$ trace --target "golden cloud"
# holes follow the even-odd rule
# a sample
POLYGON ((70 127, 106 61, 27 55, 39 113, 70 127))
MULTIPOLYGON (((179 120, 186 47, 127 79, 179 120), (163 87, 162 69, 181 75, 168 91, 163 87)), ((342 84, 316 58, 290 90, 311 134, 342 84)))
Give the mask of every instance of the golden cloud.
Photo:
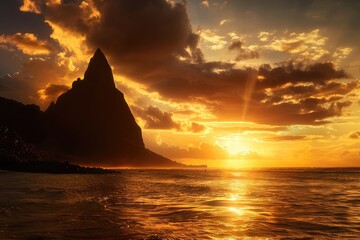
POLYGON ((206 7, 204 8, 209 8, 209 0, 201 0, 201 6, 206 7))
POLYGON ((197 146, 191 146, 183 147, 175 145, 171 145, 166 143, 161 142, 161 144, 157 146, 152 146, 152 149, 157 149, 155 150, 171 158, 186 158, 209 159, 228 159, 229 155, 227 151, 223 148, 217 144, 201 143, 197 146))
POLYGON ((279 38, 275 37, 273 39, 269 40, 271 34, 267 32, 260 32, 259 37, 260 41, 270 41, 268 45, 264 46, 265 48, 281 52, 286 52, 297 56, 298 59, 305 60, 307 59, 315 61, 330 53, 324 47, 325 44, 328 38, 320 35, 320 29, 316 29, 312 31, 307 33, 306 32, 300 33, 291 33, 287 35, 289 36, 279 38))
POLYGON ((31 33, 15 33, 17 34, 7 36, 5 35, 0 35, 0 47, 6 48, 10 50, 14 49, 14 48, 23 52, 24 54, 29 55, 47 55, 51 54, 54 50, 54 46, 53 46, 48 42, 44 40, 39 40, 36 35, 35 35, 31 33))
POLYGON ((50 83, 49 84, 48 83, 44 89, 42 89, 38 90, 38 93, 41 100, 55 99, 63 93, 70 89, 70 87, 66 85, 62 85, 50 83))
POLYGON ((231 20, 229 19, 223 19, 225 20, 221 20, 219 24, 221 26, 231 22, 231 20))
POLYGON ((20 11, 25 12, 30 12, 38 14, 42 13, 41 12, 41 7, 42 1, 40 0, 23 0, 23 4, 20 7, 20 11))
POLYGON ((4 35, 0 35, 0 48, 4 48, 11 51, 12 50, 16 49, 21 51, 25 54, 28 55, 47 55, 51 54, 54 50, 54 47, 48 42, 44 40, 39 40, 36 35, 35 35, 31 33, 16 33, 13 35, 8 36, 4 35))
POLYGON ((198 30, 198 33, 205 44, 205 46, 213 50, 218 50, 222 49, 226 46, 227 42, 224 36, 217 35, 215 31, 209 29, 205 29, 201 30, 202 29, 198 30))

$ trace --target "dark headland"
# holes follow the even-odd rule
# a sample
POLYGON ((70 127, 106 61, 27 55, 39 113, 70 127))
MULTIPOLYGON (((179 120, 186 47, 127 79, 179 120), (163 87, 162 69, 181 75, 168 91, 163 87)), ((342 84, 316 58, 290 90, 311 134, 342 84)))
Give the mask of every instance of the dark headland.
POLYGON ((92 57, 82 80, 78 78, 72 85, 71 89, 64 93, 43 112, 37 105, 25 105, 16 101, 0 97, 0 169, 5 170, 32 172, 101 172, 101 169, 80 167, 74 164, 85 166, 124 167, 144 167, 177 168, 186 167, 186 165, 168 159, 145 148, 141 129, 136 122, 127 103, 124 98, 124 94, 115 87, 112 71, 103 53, 98 49, 92 57))

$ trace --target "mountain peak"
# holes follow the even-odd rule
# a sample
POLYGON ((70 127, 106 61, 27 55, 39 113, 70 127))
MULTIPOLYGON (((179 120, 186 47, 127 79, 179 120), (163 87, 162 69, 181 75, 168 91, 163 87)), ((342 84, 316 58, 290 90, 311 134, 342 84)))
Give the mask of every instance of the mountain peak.
POLYGON ((100 60, 100 58, 106 61, 107 61, 105 56, 103 52, 102 52, 100 48, 97 48, 97 49, 94 54, 93 57, 94 58, 99 58, 100 60))
POLYGON ((113 77, 112 70, 105 56, 99 47, 95 52, 89 63, 88 67, 84 75, 84 80, 98 84, 105 87, 115 88, 114 80, 113 77))

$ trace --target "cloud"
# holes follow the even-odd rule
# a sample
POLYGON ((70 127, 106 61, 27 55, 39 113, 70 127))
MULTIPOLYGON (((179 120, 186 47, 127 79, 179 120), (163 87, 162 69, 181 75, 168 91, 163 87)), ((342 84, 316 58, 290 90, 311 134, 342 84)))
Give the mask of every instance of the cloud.
POLYGON ((349 138, 354 139, 359 139, 360 137, 360 131, 357 131, 353 132, 349 134, 349 138))
POLYGON ((188 131, 195 133, 197 133, 204 132, 206 129, 207 128, 203 125, 195 122, 191 122, 190 127, 189 125, 188 131))
POLYGON ((288 130, 288 128, 283 126, 270 126, 266 125, 262 127, 238 127, 234 126, 222 127, 216 127, 215 130, 217 130, 221 132, 230 133, 238 132, 245 133, 267 132, 284 132, 288 130))
POLYGON ((205 131, 206 127, 200 123, 192 122, 181 122, 173 119, 173 113, 163 111, 158 108, 159 107, 149 106, 146 108, 140 108, 135 106, 131 106, 136 117, 141 118, 140 122, 143 122, 143 127, 146 129, 168 129, 168 130, 172 129, 181 132, 201 133, 205 131))
POLYGON ((173 119, 173 115, 170 113, 161 111, 159 108, 152 106, 148 106, 148 107, 144 109, 136 108, 138 107, 133 107, 134 110, 136 115, 141 118, 145 121, 145 123, 144 127, 147 129, 180 129, 180 124, 174 121, 173 119))
POLYGON ((29 55, 47 55, 51 54, 54 50, 55 48, 51 44, 44 40, 39 40, 36 35, 35 35, 31 33, 16 33, 16 34, 8 36, 4 35, 0 35, 0 48, 5 48, 9 50, 16 49, 22 51, 24 54, 29 55))
POLYGON ((242 44, 244 44, 240 41, 236 41, 232 42, 230 46, 227 48, 230 50, 240 50, 242 48, 242 44))
POLYGON ((345 59, 350 55, 353 50, 352 48, 346 47, 340 47, 336 49, 332 56, 336 61, 340 61, 345 59))
POLYGON ((165 68, 177 63, 179 57, 189 61, 202 61, 202 54, 197 45, 200 37, 192 31, 186 9, 185 3, 172 4, 164 0, 139 1, 117 1, 113 0, 105 1, 93 0, 93 8, 99 12, 98 18, 90 18, 91 14, 83 9, 80 4, 71 2, 47 6, 45 19, 54 29, 53 37, 62 44, 66 50, 73 43, 80 47, 81 51, 76 50, 80 48, 69 49, 74 58, 81 59, 82 53, 89 54, 99 47, 107 54, 112 65, 116 66, 115 71, 137 80, 149 80, 149 76, 159 73, 165 68), (70 42, 67 39, 72 35, 77 37, 70 42))
POLYGON ((298 124, 323 124, 327 122, 325 119, 342 115, 345 108, 351 105, 350 101, 346 100, 346 96, 359 87, 359 83, 355 81, 345 83, 340 80, 347 75, 341 70, 336 70, 332 63, 320 63, 304 66, 299 66, 289 63, 272 69, 269 65, 262 66, 258 69, 247 68, 243 69, 235 69, 230 65, 225 65, 218 63, 205 63, 199 70, 195 66, 187 70, 188 78, 179 77, 151 86, 164 96, 170 98, 190 101, 194 99, 201 101, 214 111, 213 112, 223 120, 229 120, 236 121, 243 120, 275 125, 298 124), (214 71, 215 68, 224 70, 219 72, 214 71), (188 79, 197 79, 194 82, 188 79))
POLYGON ((230 37, 232 41, 236 41, 240 40, 240 37, 237 33, 233 32, 229 32, 228 34, 230 37))
POLYGON ((9 98, 26 103, 35 103, 39 105, 43 108, 47 108, 51 101, 56 100, 57 94, 66 89, 63 83, 75 80, 80 73, 77 71, 72 71, 63 65, 59 65, 57 59, 52 59, 32 58, 23 63, 22 67, 17 73, 0 76, 0 95, 9 98))
POLYGON ((209 8, 209 0, 201 0, 201 6, 207 8, 209 8))
POLYGON ((219 50, 224 48, 227 43, 224 36, 217 35, 215 31, 209 29, 205 29, 203 30, 199 30, 198 33, 205 44, 205 46, 213 50, 219 50))
POLYGON ((231 20, 227 19, 223 19, 225 20, 221 20, 219 24, 221 26, 222 26, 226 24, 231 22, 231 20))
POLYGON ((63 93, 70 89, 70 87, 66 85, 61 85, 55 84, 49 83, 51 84, 47 84, 45 88, 43 89, 38 90, 38 94, 40 95, 40 99, 45 100, 51 98, 51 99, 55 99, 63 93))
POLYGON ((205 143, 201 143, 197 146, 192 146, 182 147, 175 145, 171 145, 167 143, 162 142, 156 146, 151 146, 151 148, 164 155, 170 158, 175 158, 182 159, 180 158, 203 159, 228 159, 229 155, 226 150, 219 146, 220 145, 205 143))
MULTIPOLYGON (((218 61, 206 62, 199 46, 199 41, 209 48, 216 49, 224 48, 228 43, 225 36, 218 35, 214 30, 206 29, 193 32, 184 2, 176 3, 163 0, 136 1, 128 0, 119 1, 113 0, 102 1, 98 0, 87 0, 79 2, 48 3, 44 8, 45 19, 53 29, 52 38, 58 41, 63 50, 58 57, 61 61, 61 65, 69 69, 78 70, 80 65, 86 63, 93 50, 100 47, 107 55, 115 73, 119 74, 140 84, 147 92, 156 93, 158 98, 172 104, 196 104, 219 119, 237 121, 250 121, 272 125, 301 124, 325 124, 333 117, 343 116, 345 109, 353 103, 346 97, 359 87, 356 81, 342 80, 348 76, 332 64, 327 62, 298 65, 290 63, 275 66, 265 65, 258 68, 253 67, 239 68, 236 64, 218 61)), ((280 37, 270 36, 266 44, 267 48, 299 56, 303 59, 309 57, 316 60, 327 51, 322 48, 327 39, 319 34, 319 29, 306 33, 295 33, 280 37)), ((229 35, 233 39, 232 50, 238 53, 237 59, 255 58, 259 56, 254 48, 244 47, 236 33, 229 35)), ((161 126, 173 126, 176 118, 165 114, 163 110, 158 109, 162 114, 151 112, 160 119, 168 119, 167 124, 161 126)), ((44 89, 49 82, 44 82, 39 89, 44 89)), ((147 117, 150 112, 140 108, 147 117)), ((151 127, 155 124, 149 120, 151 127)))
POLYGON ((292 135, 278 135, 280 136, 275 136, 267 138, 264 140, 271 141, 276 141, 274 142, 281 141, 291 141, 302 140, 306 138, 306 136, 292 135))
POLYGON ((242 42, 239 40, 237 41, 232 42, 228 48, 228 50, 233 51, 237 51, 237 55, 235 59, 235 61, 238 61, 251 59, 255 59, 259 58, 260 54, 256 51, 250 50, 244 47, 243 46, 243 42, 242 42))
POLYGON ((263 31, 261 32, 259 32, 258 37, 259 41, 263 42, 267 42, 269 39, 269 37, 273 34, 268 32, 263 31))
POLYGON ((320 29, 316 29, 312 31, 307 33, 306 32, 300 33, 291 33, 284 37, 280 38, 275 37, 269 41, 270 34, 266 32, 260 32, 259 37, 260 41, 266 42, 270 42, 268 45, 264 46, 265 48, 281 52, 289 53, 295 55, 297 59, 304 60, 309 60, 316 61, 329 54, 329 52, 324 47, 325 44, 328 38, 320 35, 320 29))
POLYGON ((20 6, 20 11, 25 12, 30 12, 38 14, 42 13, 41 12, 41 7, 42 1, 40 0, 23 0, 23 5, 20 6))
POLYGON ((331 45, 331 40, 328 44, 328 37, 322 36, 319 29, 315 29, 309 32, 301 32, 303 33, 296 32, 290 33, 286 32, 282 34, 275 31, 273 32, 264 32, 266 31, 259 32, 258 37, 260 44, 258 48, 265 51, 268 50, 289 54, 291 60, 301 62, 313 63, 318 62, 330 61, 334 62, 337 66, 347 58, 348 58, 355 49, 348 47, 338 47, 334 49, 331 45))
POLYGON ((299 83, 310 84, 314 84, 322 86, 330 86, 335 83, 336 84, 342 85, 342 82, 329 81, 335 79, 347 78, 346 73, 342 70, 336 70, 334 64, 330 62, 321 63, 317 63, 304 66, 301 64, 296 65, 290 62, 275 68, 272 68, 268 65, 264 65, 259 68, 259 75, 265 77, 259 83, 260 87, 265 88, 270 88, 279 87, 283 85, 288 83, 294 85, 299 83))

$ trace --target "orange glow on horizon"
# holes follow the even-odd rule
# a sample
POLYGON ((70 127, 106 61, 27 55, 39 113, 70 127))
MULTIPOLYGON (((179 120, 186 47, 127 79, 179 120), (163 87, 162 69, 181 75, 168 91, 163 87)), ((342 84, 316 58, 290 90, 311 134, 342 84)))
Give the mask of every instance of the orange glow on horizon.
POLYGON ((235 135, 232 135, 228 136, 221 137, 216 141, 216 145, 217 144, 227 151, 230 156, 235 156, 239 154, 245 154, 250 152, 251 150, 251 148, 247 140, 242 137, 235 135))

